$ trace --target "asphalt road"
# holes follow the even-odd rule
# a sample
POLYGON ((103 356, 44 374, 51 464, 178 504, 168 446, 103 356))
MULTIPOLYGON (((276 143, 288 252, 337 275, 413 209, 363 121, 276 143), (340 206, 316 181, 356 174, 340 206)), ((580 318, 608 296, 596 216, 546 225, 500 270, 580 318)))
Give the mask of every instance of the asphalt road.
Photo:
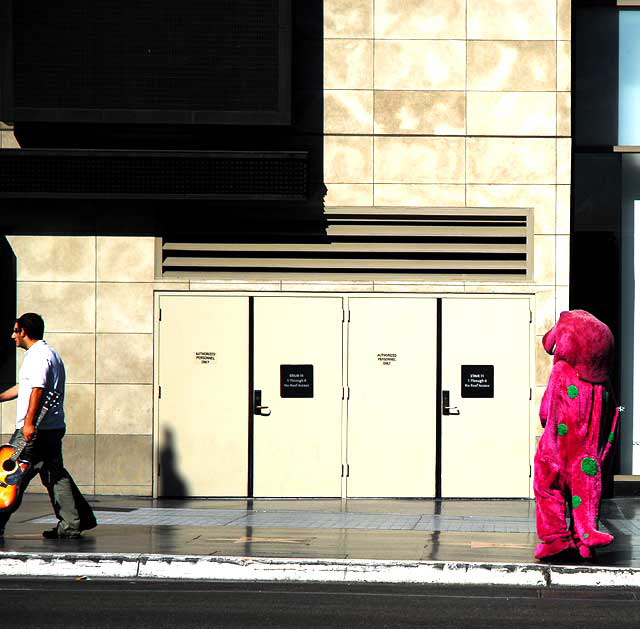
POLYGON ((448 627, 508 627, 512 629, 547 626, 560 627, 640 627, 640 590, 594 589, 540 589, 530 588, 414 586, 392 585, 256 584, 234 583, 103 580, 28 580, 0 579, 0 590, 7 626, 26 628, 38 627, 83 628, 147 627, 151 628, 234 627, 293 627, 307 629, 311 627, 448 627))

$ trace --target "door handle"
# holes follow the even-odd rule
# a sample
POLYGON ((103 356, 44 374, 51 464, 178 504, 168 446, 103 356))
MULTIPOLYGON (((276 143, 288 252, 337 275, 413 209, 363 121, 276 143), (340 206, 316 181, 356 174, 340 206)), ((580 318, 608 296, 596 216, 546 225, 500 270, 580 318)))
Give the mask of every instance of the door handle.
POLYGON ((253 415, 268 416, 272 413, 268 406, 262 406, 262 394, 261 390, 254 390, 253 411, 253 415))
POLYGON ((450 407, 450 392, 446 390, 442 390, 442 415, 460 415, 460 410, 456 407, 450 407))

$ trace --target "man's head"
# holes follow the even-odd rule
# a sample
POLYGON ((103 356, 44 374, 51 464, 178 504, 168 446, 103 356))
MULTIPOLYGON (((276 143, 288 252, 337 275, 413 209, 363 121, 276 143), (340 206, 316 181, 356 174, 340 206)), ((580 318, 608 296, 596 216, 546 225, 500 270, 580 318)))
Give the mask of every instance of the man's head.
POLYGON ((25 313, 18 318, 15 322, 12 335, 17 347, 27 349, 36 342, 42 339, 44 334, 44 322, 41 316, 35 313, 25 313))

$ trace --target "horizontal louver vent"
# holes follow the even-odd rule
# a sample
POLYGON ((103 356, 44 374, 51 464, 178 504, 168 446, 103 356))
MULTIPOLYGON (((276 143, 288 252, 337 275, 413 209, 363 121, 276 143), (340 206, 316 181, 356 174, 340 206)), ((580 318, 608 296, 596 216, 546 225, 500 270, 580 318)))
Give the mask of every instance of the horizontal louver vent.
POLYGON ((532 215, 530 210, 471 208, 449 209, 379 208, 335 208, 326 210, 326 228, 322 238, 292 238, 290 234, 251 234, 226 234, 214 242, 180 242, 164 239, 162 268, 166 276, 204 276, 216 273, 239 273, 298 274, 306 272, 317 274, 404 274, 453 277, 468 276, 477 278, 530 279, 532 272, 532 215))
POLYGON ((0 151, 0 197, 156 198, 255 200, 305 200, 307 193, 307 152, 191 152, 147 151, 31 150, 17 149, 0 151))

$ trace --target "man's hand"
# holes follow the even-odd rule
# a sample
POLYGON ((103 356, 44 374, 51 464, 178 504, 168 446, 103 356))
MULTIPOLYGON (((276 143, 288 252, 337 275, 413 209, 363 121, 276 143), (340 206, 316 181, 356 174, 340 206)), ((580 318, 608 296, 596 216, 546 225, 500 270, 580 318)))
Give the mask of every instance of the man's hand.
POLYGON ((35 433, 35 429, 33 425, 27 425, 26 422, 22 429, 23 431, 23 436, 25 441, 28 442, 34 437, 35 433))
POLYGON ((44 389, 34 387, 31 391, 28 409, 25 418, 23 428, 23 434, 25 441, 29 441, 34 437, 35 431, 35 422, 36 416, 41 406, 44 389))

